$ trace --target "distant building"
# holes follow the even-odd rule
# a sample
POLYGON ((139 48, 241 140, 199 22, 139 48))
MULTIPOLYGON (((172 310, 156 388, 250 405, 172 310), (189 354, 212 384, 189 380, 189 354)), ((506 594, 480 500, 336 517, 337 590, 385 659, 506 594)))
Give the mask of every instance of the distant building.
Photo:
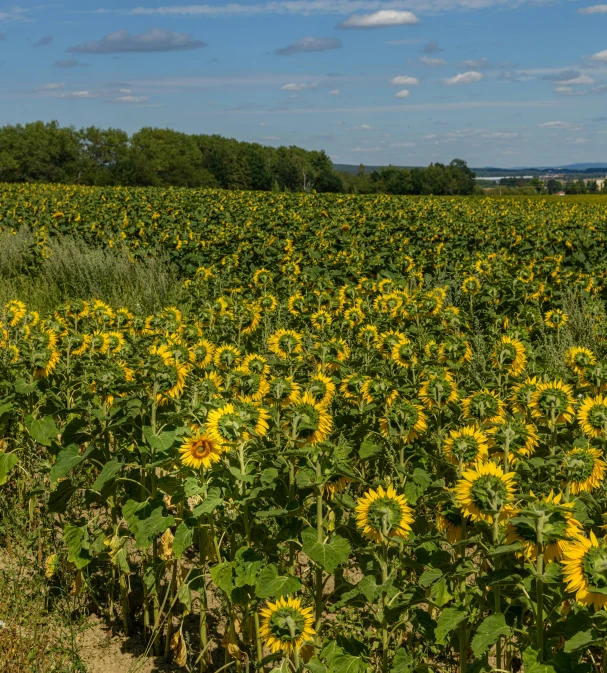
POLYGON ((566 196, 566 193, 563 191, 561 191, 556 194, 558 196, 566 196))

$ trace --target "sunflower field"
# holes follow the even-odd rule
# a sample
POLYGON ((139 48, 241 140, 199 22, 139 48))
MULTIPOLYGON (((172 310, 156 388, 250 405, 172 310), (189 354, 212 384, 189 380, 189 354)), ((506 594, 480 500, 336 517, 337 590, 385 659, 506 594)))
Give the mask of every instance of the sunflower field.
POLYGON ((124 634, 144 633, 149 653, 190 671, 279 671, 283 673, 402 673, 443 672, 605 673, 607 669, 607 311, 607 213, 601 201, 372 197, 20 185, 5 185, 0 193, 0 231, 10 234, 25 226, 35 235, 30 264, 46 256, 52 237, 70 235, 97 245, 126 248, 134 259, 163 249, 180 272, 180 302, 148 316, 86 296, 41 315, 16 297, 0 309, 0 497, 25 511, 54 549, 36 569, 48 583, 87 597, 101 615, 119 623, 124 634))

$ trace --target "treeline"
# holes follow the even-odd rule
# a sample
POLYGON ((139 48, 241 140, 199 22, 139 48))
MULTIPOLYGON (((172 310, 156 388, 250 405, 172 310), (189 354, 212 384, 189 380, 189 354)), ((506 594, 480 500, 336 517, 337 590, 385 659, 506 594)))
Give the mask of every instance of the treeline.
POLYGON ((48 123, 38 122, 0 127, 0 182, 60 182, 65 184, 144 186, 211 187, 239 190, 412 194, 469 194, 475 191, 474 174, 462 160, 455 160, 448 165, 434 164, 426 168, 405 169, 388 167, 365 174, 364 167, 355 175, 337 172, 325 151, 309 151, 293 146, 276 148, 212 135, 187 134, 171 130, 146 127, 130 136, 122 130, 114 129, 62 127, 55 121, 48 123))

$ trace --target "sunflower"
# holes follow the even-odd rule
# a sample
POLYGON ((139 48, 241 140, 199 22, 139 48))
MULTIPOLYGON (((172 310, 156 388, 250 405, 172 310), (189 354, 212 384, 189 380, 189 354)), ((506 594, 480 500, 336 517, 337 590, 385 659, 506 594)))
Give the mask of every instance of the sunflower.
POLYGON ((253 281, 254 285, 267 285, 272 283, 273 277, 271 272, 264 268, 262 268, 254 272, 253 281))
POLYGON ((507 445, 509 454, 508 458, 510 463, 514 463, 518 459, 519 454, 525 457, 532 455, 539 443, 539 437, 536 428, 532 425, 513 418, 507 420, 504 418, 494 426, 485 431, 491 441, 492 451, 493 456, 504 455, 507 445))
POLYGON ((413 346, 408 339, 394 345, 391 352, 391 358, 396 364, 404 369, 406 369, 417 364, 417 357, 413 346))
POLYGON ((323 494, 330 499, 333 495, 343 493, 351 482, 352 483, 353 479, 339 474, 334 474, 325 481, 323 485, 323 494))
POLYGON ((323 360, 328 360, 328 363, 325 364, 325 368, 330 371, 337 369, 340 365, 348 359, 351 351, 345 340, 340 338, 332 338, 324 342, 318 341, 315 342, 315 347, 322 355, 323 360))
POLYGON ((587 368, 596 364, 596 357, 590 349, 583 347, 575 346, 568 349, 565 353, 565 362, 567 366, 580 376, 583 376, 587 368))
POLYGON ((333 423, 331 415, 327 411, 326 406, 316 400, 313 394, 307 391, 298 396, 288 408, 288 422, 285 426, 289 438, 305 445, 314 445, 325 440, 331 432, 333 423))
POLYGON ((573 420, 575 413, 573 391, 570 385, 557 380, 551 382, 539 383, 536 390, 531 396, 529 407, 531 408, 533 417, 552 424, 561 423, 567 423, 573 420))
MULTIPOLYGON (((447 539, 451 544, 455 544, 463 539, 463 527, 464 517, 460 509, 455 506, 450 500, 440 506, 437 521, 437 526, 438 530, 445 533, 447 539)), ((472 520, 468 518, 465 519, 468 528, 472 524, 472 520)))
POLYGON ((462 281, 461 290, 466 294, 475 294, 480 291, 481 286, 481 282, 477 277, 473 276, 468 276, 462 281))
POLYGON ((214 463, 218 463, 226 449, 217 438, 200 428, 193 431, 192 436, 186 439, 179 449, 180 459, 183 464, 198 470, 202 467, 209 469, 214 463))
POLYGON ((268 313, 274 312, 277 308, 278 302, 277 298, 272 294, 264 294, 259 298, 257 303, 262 310, 268 313))
POLYGON ((375 342, 375 346, 379 352, 389 357, 393 350, 394 346, 401 344, 407 344, 411 341, 402 333, 394 330, 390 330, 377 335, 375 342))
POLYGON ((427 430, 427 419, 424 413, 422 406, 406 400, 397 397, 388 404, 384 415, 380 420, 380 426, 381 434, 387 438, 400 438, 405 443, 410 443, 414 441, 423 433, 427 430))
POLYGON ((298 397, 301 389, 300 385, 294 381, 292 377, 274 377, 269 383, 269 395, 272 400, 279 403, 283 406, 290 404, 298 397))
POLYGON ((193 357, 193 361, 198 367, 203 368, 207 367, 212 361, 215 348, 207 339, 201 339, 189 350, 193 357))
POLYGON ((572 510, 575 502, 562 503, 562 493, 555 494, 552 489, 549 494, 538 500, 531 492, 531 499, 524 509, 517 511, 514 517, 510 518, 506 527, 506 544, 512 544, 520 541, 523 545, 523 553, 525 557, 532 561, 537 558, 537 532, 535 527, 530 524, 530 519, 537 521, 541 518, 545 561, 549 562, 561 559, 564 547, 568 540, 574 540, 580 537, 583 532, 582 526, 574 517, 572 510))
POLYGON ((376 376, 374 379, 368 378, 361 386, 361 393, 363 401, 367 404, 371 404, 375 402, 390 405, 398 395, 398 391, 393 388, 392 382, 386 379, 376 376))
POLYGON ((268 602, 267 607, 260 610, 262 618, 259 634, 272 654, 283 652, 291 654, 300 650, 305 643, 311 643, 316 633, 313 627, 314 619, 312 608, 302 608, 300 599, 281 597, 274 603, 268 602))
POLYGON ((525 346, 522 342, 515 338, 505 335, 500 340, 495 347, 491 355, 491 363, 498 371, 507 373, 510 376, 516 378, 521 375, 525 368, 527 363, 527 358, 525 346))
POLYGON ((596 449, 580 447, 576 447, 567 453, 563 460, 562 468, 561 470, 566 482, 570 483, 570 491, 574 496, 585 491, 591 491, 601 486, 607 468, 607 464, 601 459, 603 455, 601 451, 596 449))
POLYGON ((302 349, 303 335, 292 330, 288 330, 280 329, 273 333, 269 338, 267 343, 268 349, 282 359, 288 359, 291 355, 301 353, 302 349))
POLYGON ((592 438, 607 437, 607 396, 599 395, 595 397, 587 397, 583 399, 578 409, 577 418, 581 428, 586 435, 592 438))
POLYGON ((240 353, 239 349, 233 346, 226 344, 216 347, 213 358, 213 361, 216 367, 223 370, 228 370, 239 363, 240 353))
POLYGON ((370 349, 376 342, 378 338, 378 328, 374 325, 368 324, 363 326, 359 329, 357 337, 360 343, 368 349, 370 349))
POLYGON ((26 306, 23 302, 16 300, 11 300, 4 307, 11 327, 15 327, 25 316, 27 312, 26 306))
POLYGON ((387 538, 406 538, 411 529, 411 525, 414 520, 412 515, 413 511, 408 505, 404 496, 397 494, 393 486, 389 485, 386 490, 380 485, 376 491, 371 489, 361 498, 357 501, 356 512, 357 527, 362 531, 363 535, 372 541, 377 542, 387 541, 387 538))
POLYGON ((316 312, 312 314, 311 319, 312 324, 316 330, 320 331, 324 329, 329 326, 332 322, 332 317, 329 311, 325 309, 321 309, 316 312))
POLYGON ((252 334, 260 324, 262 313, 261 307, 255 303, 245 304, 240 315, 241 326, 242 324, 241 331, 243 335, 252 334))
POLYGON ((238 392, 237 397, 243 401, 261 401, 266 395, 270 389, 269 383, 265 377, 258 373, 252 373, 245 371, 241 368, 238 368, 237 375, 237 381, 236 385, 238 392))
POLYGON ((243 361, 241 366, 244 372, 257 373, 267 376, 270 372, 270 367, 267 362, 266 358, 258 354, 252 353, 247 355, 243 361))
POLYGON ((440 371, 430 372, 428 378, 422 382, 419 393, 419 397, 425 406, 430 409, 434 407, 441 408, 448 404, 457 401, 459 396, 455 380, 452 374, 446 370, 438 370, 440 371))
POLYGON ((451 430, 449 435, 442 444, 442 450, 448 461, 455 465, 464 465, 488 459, 488 436, 482 431, 473 426, 466 426, 458 430, 451 430))
POLYGON ((589 386, 591 390, 595 395, 603 393, 607 390, 607 365, 603 363, 598 363, 588 367, 580 378, 580 383, 584 386, 589 386))
POLYGON ((599 610, 607 606, 607 545, 604 538, 599 542, 594 533, 590 530, 589 539, 580 536, 574 541, 564 545, 562 562, 564 579, 567 583, 566 590, 576 594, 576 600, 583 605, 593 606, 595 610, 599 610))
POLYGON ((239 401, 232 403, 227 403, 222 407, 210 411, 207 418, 207 431, 218 443, 232 443, 249 440, 252 434, 261 437, 267 433, 269 413, 265 408, 250 402, 239 401))
POLYGON ((544 316, 544 321, 547 326, 553 329, 561 329, 568 321, 568 315, 560 309, 556 309, 547 312, 544 316))
POLYGON ((365 314, 362 308, 362 303, 359 299, 355 305, 355 306, 349 308, 344 311, 344 319, 348 324, 351 329, 361 324, 365 318, 365 314))
POLYGON ((353 373, 346 376, 342 381, 340 385, 340 391, 345 399, 354 404, 359 404, 362 399, 363 392, 362 388, 364 384, 368 379, 368 377, 359 373, 353 373))
POLYGON ((510 396, 509 401, 514 411, 522 415, 526 415, 533 395, 537 390, 540 383, 539 379, 536 377, 531 378, 527 377, 524 382, 519 383, 512 388, 512 392, 510 396))
POLYGON ((310 381, 306 387, 306 389, 317 401, 321 405, 326 407, 330 404, 335 394, 336 388, 335 384, 331 378, 319 372, 311 377, 310 381))
POLYGON ((449 336, 440 346, 438 350, 438 359, 440 363, 445 363, 449 361, 454 363, 463 364, 472 360, 472 351, 468 341, 465 340, 458 336, 449 336))
POLYGON ((496 392, 483 389, 473 393, 462 401, 463 414, 466 419, 473 419, 482 423, 498 423, 505 417, 505 404, 498 396, 496 392))
POLYGON ((461 478, 455 486, 455 503, 462 509, 463 513, 474 521, 482 520, 490 524, 494 522, 494 517, 499 513, 500 519, 504 517, 505 513, 504 509, 513 501, 515 489, 513 481, 515 476, 513 472, 505 474, 501 467, 492 461, 478 463, 469 469, 464 471, 461 478))

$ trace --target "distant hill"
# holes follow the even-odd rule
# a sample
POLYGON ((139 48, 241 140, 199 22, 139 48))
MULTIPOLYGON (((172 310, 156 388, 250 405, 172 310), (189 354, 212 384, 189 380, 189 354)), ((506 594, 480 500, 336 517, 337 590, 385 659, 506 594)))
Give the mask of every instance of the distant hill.
MULTIPOLYGON (((603 175, 607 172, 607 162, 597 162, 593 163, 576 163, 559 166, 539 166, 533 167, 525 166, 509 168, 502 168, 493 166, 475 167, 471 168, 479 177, 491 175, 492 176, 506 176, 519 175, 524 172, 527 175, 533 175, 549 173, 563 173, 578 174, 582 173, 590 175, 596 174, 603 175)), ((360 165, 340 164, 334 164, 334 168, 338 171, 351 174, 357 174, 360 165)), ((378 165, 365 165, 365 173, 371 173, 375 170, 379 170, 386 166, 378 165)), ((405 168, 410 169, 416 166, 403 166, 399 165, 398 168, 405 168)))

